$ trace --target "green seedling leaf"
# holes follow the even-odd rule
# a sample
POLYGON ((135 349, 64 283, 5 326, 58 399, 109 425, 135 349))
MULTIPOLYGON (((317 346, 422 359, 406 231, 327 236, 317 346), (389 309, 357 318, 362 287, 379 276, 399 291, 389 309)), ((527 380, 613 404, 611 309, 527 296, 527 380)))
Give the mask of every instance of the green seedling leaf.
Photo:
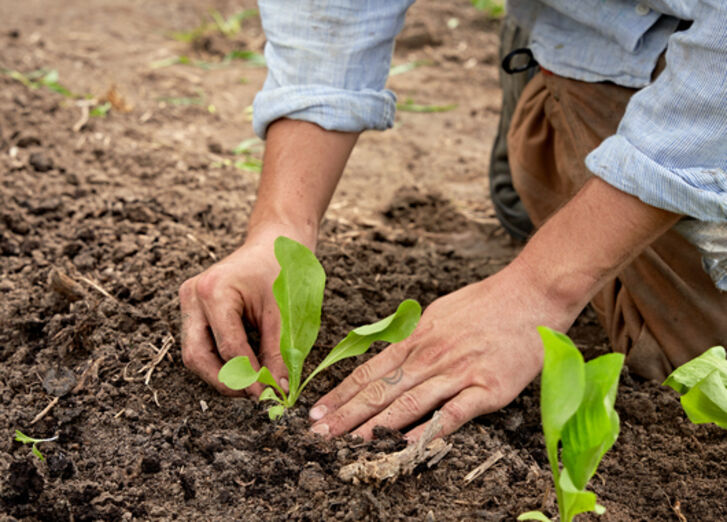
POLYGON ((244 160, 239 160, 234 162, 234 166, 238 169, 243 171, 259 173, 262 171, 262 160, 255 158, 247 158, 244 160))
POLYGON ((578 349, 567 336, 546 327, 538 327, 538 331, 543 342, 545 351, 544 360, 544 366, 541 379, 541 414, 549 462, 557 481, 559 472, 558 459, 558 444, 561 437, 561 433, 567 421, 576 411, 582 400, 585 389, 585 371, 583 358, 578 349), (568 382, 568 386, 563 385, 568 382))
POLYGON ((263 390, 258 399, 260 402, 265 401, 274 401, 282 404, 282 400, 275 392, 273 388, 269 387, 263 390))
POLYGON ((727 386, 727 362, 725 348, 721 346, 716 346, 709 349, 699 356, 684 364, 679 367, 672 372, 663 384, 670 387, 682 395, 687 392, 700 381, 713 371, 717 370, 721 376, 724 385, 727 386))
MULTIPOLYGON (((231 389, 243 389, 258 381, 275 389, 277 394, 269 387, 261 393, 259 400, 279 402, 268 410, 271 420, 275 420, 294 405, 302 390, 318 372, 343 359, 362 354, 376 341, 399 342, 412 333, 421 315, 421 307, 416 301, 408 300, 401 303, 394 314, 374 323, 358 327, 348 334, 328 355, 301 385, 303 364, 318 336, 325 279, 325 272, 313 253, 305 246, 291 239, 281 236, 275 240, 274 251, 281 268, 279 275, 273 285, 273 294, 280 310, 281 322, 280 352, 288 370, 289 390, 287 395, 277 384, 265 366, 256 371, 252 366, 248 357, 237 357, 227 361, 218 374, 218 379, 231 389)), ((252 144, 242 143, 239 148, 246 151, 252 144)))
POLYGON ((437 105, 424 105, 415 103, 412 99, 408 99, 403 103, 397 103, 397 109, 404 112, 427 113, 447 112, 454 109, 458 106, 457 104, 437 105))
POLYGON ((264 55, 250 50, 233 50, 224 56, 223 62, 229 62, 233 60, 241 60, 246 61, 250 65, 258 67, 266 67, 267 64, 264 55))
POLYGON ((289 394, 294 403, 298 396, 304 360, 309 353, 318 335, 320 326, 322 302, 326 276, 323 268, 312 252, 303 245, 291 239, 281 236, 276 239, 274 245, 275 256, 281 267, 280 273, 273 285, 273 294, 280 310, 281 320, 280 350, 284 362, 289 372, 289 394))
POLYGON ((276 420, 284 414, 285 408, 283 405, 277 405, 270 407, 268 410, 268 415, 270 419, 270 420, 274 421, 276 420))
POLYGON ((52 438, 39 439, 27 436, 18 430, 15 430, 15 440, 24 444, 33 444, 31 449, 33 454, 42 461, 46 460, 37 446, 40 443, 45 442, 49 442, 57 440, 58 436, 50 437, 52 438))
MULTIPOLYGON (((606 510, 596 503, 596 495, 585 488, 605 453, 614 443, 619 433, 619 419, 613 407, 615 402, 619 377, 624 359, 623 354, 609 354, 585 363, 578 349, 567 336, 545 327, 539 327, 538 331, 543 341, 545 353, 541 384, 541 412, 548 457, 556 489, 561 522, 571 522, 576 515, 586 512, 601 514, 606 510), (562 442, 562 469, 559 455, 559 447, 562 442)), ((534 516, 532 512, 524 515, 534 516)))
POLYGON ((109 102, 105 102, 104 104, 98 105, 90 110, 89 115, 92 117, 106 117, 113 105, 109 102))
POLYGON ((576 515, 597 510, 596 495, 592 492, 583 490, 576 487, 571 480, 567 470, 568 469, 564 469, 560 477, 559 484, 561 492, 562 501, 559 506, 561 513, 561 519, 565 522, 571 522, 576 515))
POLYGON ((254 137, 241 141, 232 151, 233 154, 238 155, 248 154, 260 148, 263 144, 262 140, 258 137, 254 137))
POLYGON ((253 367, 248 356, 238 356, 231 359, 225 363, 218 373, 218 380, 233 390, 241 390, 246 388, 257 382, 273 387, 283 395, 282 390, 277 383, 268 369, 263 366, 257 372, 253 367))
POLYGON ((552 522, 549 518, 540 511, 531 511, 522 514, 517 517, 518 521, 530 520, 534 520, 542 522, 552 522))
POLYGON ((679 399, 690 421, 696 424, 713 423, 727 430, 727 389, 718 370, 714 370, 697 383, 685 394, 679 399))
POLYGON ((433 62, 429 60, 415 60, 402 64, 396 65, 391 67, 389 72, 389 76, 395 76, 406 73, 423 66, 432 65, 433 62))
POLYGON ((402 341, 413 332, 421 316, 421 306, 415 300, 405 300, 400 304, 395 313, 377 322, 359 327, 350 332, 328 355, 308 377, 303 387, 318 373, 343 359, 360 355, 367 351, 373 342, 382 341, 393 343, 402 341))
POLYGON ((477 9, 486 13, 489 17, 496 18, 501 18, 505 13, 505 9, 504 0, 471 0, 472 5, 477 9))
POLYGON ((582 491, 594 473, 603 456, 617 439, 619 431, 619 417, 613 408, 617 390, 620 373, 624 360, 624 354, 613 353, 604 355, 585 364, 585 392, 578 409, 565 425, 562 434, 563 448, 561 458, 570 478, 577 489, 582 491))

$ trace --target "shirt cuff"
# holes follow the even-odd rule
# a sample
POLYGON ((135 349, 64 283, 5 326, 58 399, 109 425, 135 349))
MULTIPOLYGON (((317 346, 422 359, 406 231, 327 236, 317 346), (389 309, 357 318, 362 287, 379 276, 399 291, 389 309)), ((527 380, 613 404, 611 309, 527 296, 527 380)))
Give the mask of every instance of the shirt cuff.
POLYGON ((720 168, 670 168, 660 164, 641 152, 624 137, 620 135, 614 135, 605 140, 602 144, 587 156, 586 165, 591 172, 616 188, 637 197, 642 201, 650 205, 676 213, 690 216, 704 222, 727 223, 727 170, 720 168))
POLYGON ((384 130, 392 127, 396 108, 396 97, 392 91, 367 89, 355 91, 318 85, 298 85, 279 87, 260 91, 256 96, 253 105, 253 129, 260 138, 265 139, 268 126, 277 119, 286 118, 314 123, 327 130, 347 132, 359 132, 370 129, 384 130))

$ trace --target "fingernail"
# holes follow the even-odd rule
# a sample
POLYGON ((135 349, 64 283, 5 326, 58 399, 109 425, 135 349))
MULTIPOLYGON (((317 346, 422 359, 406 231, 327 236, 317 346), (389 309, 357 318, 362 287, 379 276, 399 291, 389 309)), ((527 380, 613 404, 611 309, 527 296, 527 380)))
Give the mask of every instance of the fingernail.
POLYGON ((287 392, 289 391, 289 383, 288 379, 284 378, 280 379, 280 385, 286 393, 287 392))
POLYGON ((311 420, 315 421, 319 420, 325 416, 327 409, 325 405, 320 405, 310 409, 309 416, 311 420))
POLYGON ((328 435, 330 432, 329 426, 326 424, 318 424, 320 425, 316 425, 311 428, 311 432, 315 433, 319 435, 324 436, 328 435))

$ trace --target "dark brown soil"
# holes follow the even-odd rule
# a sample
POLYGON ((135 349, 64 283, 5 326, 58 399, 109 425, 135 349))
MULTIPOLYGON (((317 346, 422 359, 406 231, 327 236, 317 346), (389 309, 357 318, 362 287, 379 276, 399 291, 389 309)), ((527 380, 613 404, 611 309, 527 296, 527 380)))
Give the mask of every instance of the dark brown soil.
MULTIPOLYGON (((556 514, 539 421, 537 382, 503 411, 475 420, 448 438, 454 449, 433 469, 423 467, 391 484, 352 486, 337 479, 339 467, 365 455, 402 449, 400 437, 387 432, 369 445, 345 438, 329 442, 308 434, 307 407, 350 372, 358 360, 341 363, 311 385, 295 410, 275 425, 254 401, 220 397, 181 366, 177 287, 237 246, 242 237, 257 178, 225 163, 230 148, 252 134, 242 116, 265 72, 240 65, 202 75, 190 67, 148 70, 146 63, 177 53, 212 61, 237 45, 259 51, 263 41, 257 21, 246 22, 244 35, 231 42, 214 34, 204 46, 172 42, 165 33, 194 27, 209 6, 230 14, 251 2, 161 2, 144 10, 119 0, 89 11, 85 1, 15 3, 0 0, 0 11, 9 15, 0 32, 1 67, 26 73, 39 68, 56 68, 71 90, 104 96, 112 80, 129 105, 127 113, 118 99, 107 118, 92 118, 79 130, 73 130, 82 112, 75 102, 47 89, 30 89, 5 74, 0 75, 0 263, 0 520, 511 520, 525 510, 542 508, 556 514), (47 459, 42 463, 12 437, 15 428, 35 437, 59 437, 39 447, 47 459), (462 477, 499 449, 505 456, 481 477, 466 485, 462 477), (205 105, 177 105, 158 100, 162 96, 196 96, 206 91, 205 105), (163 349, 169 348, 145 384, 147 371, 163 349), (57 403, 36 423, 32 419, 57 397, 57 403), (76 282, 60 286, 58 272, 76 282)), ((395 78, 400 91, 434 104, 451 95, 461 107, 454 114, 400 115, 397 130, 363 138, 325 224, 318 253, 328 274, 322 331, 312 365, 352 327, 388 315, 402 298, 417 298, 422 304, 495 272, 518 252, 493 223, 483 174, 497 107, 495 84, 496 27, 462 1, 449 6, 424 1, 413 9, 395 61, 430 58, 435 64, 395 78), (454 16, 461 22, 456 32, 445 25, 454 16), (488 92, 487 102, 471 95, 488 92)), ((722 429, 688 423, 674 394, 655 383, 640 381, 624 372, 617 405, 622 421, 622 434, 591 485, 608 512, 601 520, 677 520, 727 520, 727 436, 722 429)), ((570 333, 589 358, 608 350, 603 332, 587 311, 570 333)))

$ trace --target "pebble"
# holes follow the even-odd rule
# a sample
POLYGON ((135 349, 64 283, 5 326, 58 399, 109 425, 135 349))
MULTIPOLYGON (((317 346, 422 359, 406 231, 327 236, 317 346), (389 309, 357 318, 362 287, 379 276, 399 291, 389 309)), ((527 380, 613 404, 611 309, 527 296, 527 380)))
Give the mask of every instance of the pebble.
POLYGON ((37 172, 45 172, 49 171, 53 169, 53 163, 51 159, 47 157, 44 153, 37 152, 31 154, 29 158, 29 163, 33 168, 37 172))
POLYGON ((15 286, 15 285, 11 280, 7 279, 4 279, 0 280, 0 291, 4 292, 8 292, 14 290, 15 286))

